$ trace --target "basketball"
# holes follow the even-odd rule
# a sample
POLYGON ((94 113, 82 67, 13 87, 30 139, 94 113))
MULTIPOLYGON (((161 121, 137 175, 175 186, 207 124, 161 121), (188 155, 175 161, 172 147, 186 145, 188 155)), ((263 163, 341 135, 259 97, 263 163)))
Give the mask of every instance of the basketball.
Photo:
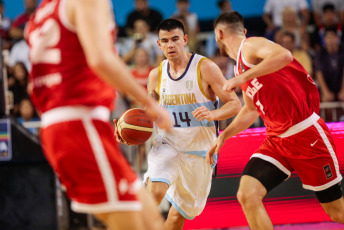
POLYGON ((117 125, 118 132, 121 138, 129 144, 134 145, 138 145, 143 143, 147 141, 151 137, 153 129, 153 122, 143 109, 136 108, 130 109, 123 113, 118 120, 117 125))

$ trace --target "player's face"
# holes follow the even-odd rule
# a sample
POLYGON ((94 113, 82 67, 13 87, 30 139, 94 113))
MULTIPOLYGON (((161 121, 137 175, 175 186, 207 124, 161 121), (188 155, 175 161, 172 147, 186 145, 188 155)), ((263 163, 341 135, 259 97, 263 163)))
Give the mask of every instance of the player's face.
POLYGON ((185 47, 187 44, 188 37, 186 34, 184 35, 183 31, 179 29, 175 29, 168 31, 164 30, 160 30, 159 33, 159 38, 158 43, 159 47, 163 52, 167 59, 171 60, 178 59, 183 52, 185 52, 185 47))

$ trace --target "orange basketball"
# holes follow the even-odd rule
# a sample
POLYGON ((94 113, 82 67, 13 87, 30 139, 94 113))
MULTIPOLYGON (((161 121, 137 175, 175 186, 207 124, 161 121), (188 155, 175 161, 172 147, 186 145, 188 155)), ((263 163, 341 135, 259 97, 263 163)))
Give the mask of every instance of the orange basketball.
POLYGON ((136 108, 130 109, 124 112, 118 120, 117 124, 118 132, 122 139, 126 141, 128 144, 137 145, 141 144, 147 141, 151 137, 153 130, 153 122, 143 109, 136 108))

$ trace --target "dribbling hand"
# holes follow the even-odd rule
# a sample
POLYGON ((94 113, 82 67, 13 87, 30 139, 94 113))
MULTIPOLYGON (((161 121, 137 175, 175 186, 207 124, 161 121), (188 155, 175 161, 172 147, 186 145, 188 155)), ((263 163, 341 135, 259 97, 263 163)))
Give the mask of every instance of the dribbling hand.
POLYGON ((217 154, 218 156, 220 148, 224 145, 224 140, 221 135, 219 135, 209 150, 206 155, 206 161, 211 165, 215 165, 214 154, 217 154))
POLYGON ((113 119, 114 126, 115 132, 114 130, 114 135, 116 139, 117 142, 127 145, 131 145, 130 144, 126 142, 126 141, 121 138, 118 132, 117 125, 117 119, 113 119))

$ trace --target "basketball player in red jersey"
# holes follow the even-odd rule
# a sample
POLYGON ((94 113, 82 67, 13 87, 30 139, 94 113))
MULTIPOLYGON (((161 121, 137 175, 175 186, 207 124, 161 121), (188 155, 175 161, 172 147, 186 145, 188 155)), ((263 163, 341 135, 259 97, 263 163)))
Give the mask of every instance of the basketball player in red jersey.
POLYGON ((267 137, 263 144, 252 156, 245 168, 241 179, 237 197, 242 207, 251 229, 259 229, 266 230, 273 229, 272 223, 266 211, 262 201, 266 194, 289 177, 292 171, 296 171, 300 177, 305 189, 313 190, 326 213, 335 221, 344 223, 344 202, 340 185, 342 178, 340 173, 334 145, 329 131, 325 123, 318 115, 320 102, 318 91, 312 79, 304 69, 292 56, 290 52, 278 45, 264 38, 256 37, 246 38, 242 15, 234 11, 221 14, 215 22, 215 30, 216 40, 222 53, 236 60, 236 77, 225 82, 224 89, 230 92, 240 86, 243 91, 245 105, 233 121, 217 139, 207 154, 208 163, 213 163, 213 155, 218 153, 225 140, 248 128, 260 115, 266 126, 267 137))
POLYGON ((161 128, 169 130, 171 123, 168 113, 157 105, 136 82, 125 65, 116 54, 114 48, 114 36, 115 26, 112 7, 109 0, 43 0, 26 28, 26 36, 30 49, 30 57, 32 64, 31 83, 32 98, 37 108, 42 114, 42 128, 41 137, 46 157, 67 189, 67 194, 72 201, 72 209, 77 212, 93 213, 107 225, 108 229, 150 229, 162 230, 163 221, 153 199, 145 191, 134 172, 120 152, 113 136, 113 130, 109 122, 110 114, 115 97, 114 86, 123 91, 145 106, 149 115, 161 128))

